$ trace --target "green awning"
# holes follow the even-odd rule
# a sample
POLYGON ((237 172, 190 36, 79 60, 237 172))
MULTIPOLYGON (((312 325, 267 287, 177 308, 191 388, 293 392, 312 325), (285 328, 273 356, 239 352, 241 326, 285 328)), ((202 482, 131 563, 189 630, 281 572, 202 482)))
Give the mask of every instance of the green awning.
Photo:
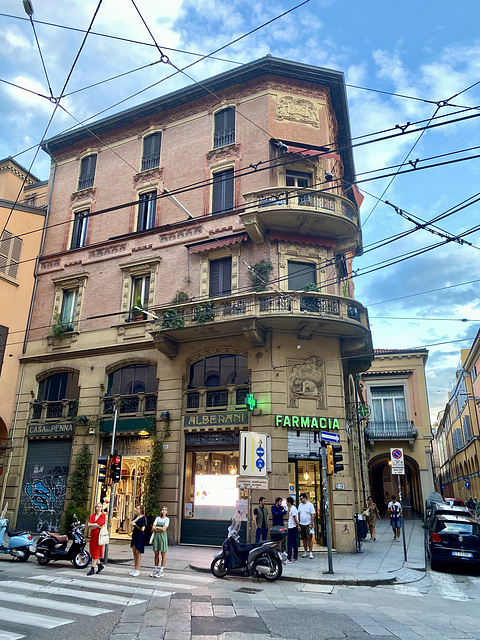
MULTIPOLYGON (((137 432, 145 430, 150 431, 152 428, 152 417, 131 417, 127 418, 117 418, 116 432, 137 432)), ((100 420, 100 433, 112 433, 113 429, 113 419, 107 420, 100 420)))

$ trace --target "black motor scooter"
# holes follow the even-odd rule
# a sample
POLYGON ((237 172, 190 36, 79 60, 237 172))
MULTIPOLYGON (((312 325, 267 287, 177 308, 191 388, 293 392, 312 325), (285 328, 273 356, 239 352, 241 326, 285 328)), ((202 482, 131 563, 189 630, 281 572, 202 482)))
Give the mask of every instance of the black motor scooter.
POLYGON ((272 582, 280 578, 282 574, 282 563, 279 556, 278 549, 286 534, 286 529, 282 527, 273 527, 271 531, 272 541, 261 542, 257 544, 245 544, 240 541, 239 532, 241 524, 241 518, 237 511, 228 530, 228 536, 222 546, 222 551, 216 554, 211 564, 211 572, 215 577, 222 578, 231 573, 236 575, 251 576, 257 579, 261 577, 272 582))
POLYGON ((71 525, 67 536, 56 533, 45 531, 41 533, 37 541, 35 549, 35 555, 39 564, 46 565, 51 561, 62 560, 70 560, 75 568, 81 569, 87 567, 91 560, 91 556, 85 548, 86 541, 83 533, 85 525, 80 523, 74 513, 74 520, 71 525), (73 542, 67 547, 69 539, 73 542))

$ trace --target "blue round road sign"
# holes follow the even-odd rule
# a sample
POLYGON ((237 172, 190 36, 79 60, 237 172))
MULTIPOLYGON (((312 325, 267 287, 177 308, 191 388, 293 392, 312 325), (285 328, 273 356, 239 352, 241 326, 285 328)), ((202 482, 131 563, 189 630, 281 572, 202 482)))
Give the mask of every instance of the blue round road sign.
POLYGON ((262 447, 258 447, 256 450, 257 455, 261 458, 262 457, 263 457, 265 452, 263 448, 262 447))
POLYGON ((392 452, 392 457, 397 460, 401 459, 402 457, 402 451, 399 449, 394 449, 392 452))
POLYGON ((258 458, 256 462, 256 467, 260 470, 262 470, 263 469, 265 465, 265 461, 261 458, 258 458))

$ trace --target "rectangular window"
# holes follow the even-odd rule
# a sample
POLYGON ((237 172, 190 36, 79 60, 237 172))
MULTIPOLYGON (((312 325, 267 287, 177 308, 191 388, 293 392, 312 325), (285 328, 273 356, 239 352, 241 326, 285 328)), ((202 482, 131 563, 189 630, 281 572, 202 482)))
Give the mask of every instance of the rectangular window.
POLYGON ((231 257, 228 257, 210 261, 210 272, 209 293, 209 297, 217 297, 231 294, 231 281, 232 261, 231 257))
POLYGON ((132 278, 132 286, 131 305, 131 309, 136 306, 143 308, 147 308, 150 292, 150 275, 144 275, 142 276, 137 276, 132 278))
POLYGON ((311 186, 312 174, 302 172, 298 172, 286 170, 286 186, 288 187, 307 188, 311 186))
POLYGON ((23 243, 22 239, 6 230, 4 230, 0 238, 0 273, 15 279, 17 278, 19 261, 23 243))
POLYGON ((216 113, 214 117, 214 149, 235 143, 235 107, 228 107, 216 113))
POLYGON ((96 165, 97 156, 98 155, 95 154, 85 157, 81 160, 81 164, 79 180, 78 185, 78 190, 81 190, 93 187, 96 165))
POLYGON ((155 226, 155 221, 157 197, 157 191, 150 191, 152 192, 142 193, 139 198, 139 204, 137 226, 137 231, 142 231, 150 229, 155 226))
POLYGON ((473 438, 472 433, 470 420, 470 416, 466 415, 467 416, 463 416, 463 433, 465 442, 468 443, 473 438))
POLYGON ((142 168, 141 166, 142 171, 158 167, 160 163, 161 136, 161 132, 156 132, 145 137, 143 141, 142 168))
POLYGON ((83 210, 85 211, 76 212, 74 216, 74 220, 72 236, 70 248, 71 249, 81 248, 85 246, 86 242, 87 229, 88 225, 88 218, 89 210, 83 210))
POLYGON ((60 315, 60 322, 64 325, 67 331, 73 331, 77 305, 78 293, 78 289, 73 289, 71 290, 65 290, 63 293, 63 297, 61 310, 60 315))
POLYGON ((404 395, 404 390, 403 386, 380 386, 370 388, 372 400, 373 418, 373 422, 379 422, 396 424, 406 422, 407 418, 406 411, 406 405, 404 395))
POLYGON ((233 209, 234 201, 234 169, 230 169, 213 174, 212 199, 212 215, 224 213, 233 209))
POLYGON ((316 265, 312 263, 307 263, 288 260, 288 288, 291 290, 301 290, 308 284, 316 284, 316 265))

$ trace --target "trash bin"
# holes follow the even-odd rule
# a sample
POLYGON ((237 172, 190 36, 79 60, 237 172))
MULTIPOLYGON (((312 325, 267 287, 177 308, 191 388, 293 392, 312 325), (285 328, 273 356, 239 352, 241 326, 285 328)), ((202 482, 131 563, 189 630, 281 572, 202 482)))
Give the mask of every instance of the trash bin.
POLYGON ((358 536, 360 539, 364 539, 367 537, 368 531, 367 521, 362 519, 362 520, 358 519, 357 522, 357 528, 358 536))

